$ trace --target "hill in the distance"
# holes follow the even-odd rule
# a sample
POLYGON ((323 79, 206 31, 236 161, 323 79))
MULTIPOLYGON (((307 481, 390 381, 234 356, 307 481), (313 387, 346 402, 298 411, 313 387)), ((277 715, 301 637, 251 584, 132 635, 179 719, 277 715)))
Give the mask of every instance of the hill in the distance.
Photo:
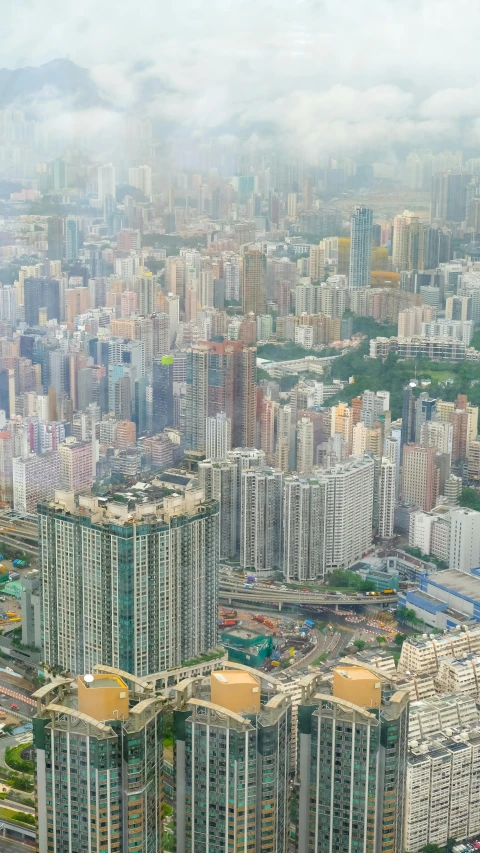
POLYGON ((40 66, 34 67, 25 67, 12 70, 4 68, 0 69, 0 110, 14 105, 26 107, 30 104, 34 104, 36 99, 46 93, 51 97, 57 97, 63 100, 69 99, 71 109, 86 109, 94 107, 113 107, 101 98, 88 69, 80 67, 69 59, 56 59, 40 66))

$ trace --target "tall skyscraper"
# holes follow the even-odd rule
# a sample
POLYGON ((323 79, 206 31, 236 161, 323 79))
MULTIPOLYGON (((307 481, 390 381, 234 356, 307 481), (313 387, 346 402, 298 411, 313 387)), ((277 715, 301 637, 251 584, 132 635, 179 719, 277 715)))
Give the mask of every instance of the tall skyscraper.
POLYGON ((114 666, 135 675, 142 676, 178 665, 215 647, 217 639, 218 571, 218 503, 204 501, 203 492, 191 489, 184 497, 170 496, 157 505, 110 501, 103 508, 94 497, 80 497, 77 509, 71 493, 64 498, 57 492, 56 501, 39 505, 39 525, 43 646, 42 657, 49 665, 74 674, 92 671, 96 663, 114 666))
POLYGON ((392 264, 394 268, 399 272, 407 270, 418 270, 424 269, 424 227, 419 217, 407 210, 405 210, 402 215, 394 218, 393 229, 392 264))
POLYGON ((202 451, 206 451, 206 421, 208 413, 208 347, 195 348, 188 352, 187 359, 186 402, 186 445, 187 449, 202 451))
POLYGON ((17 314, 17 292, 15 288, 11 286, 2 286, 0 289, 0 319, 6 320, 14 327, 16 326, 17 314))
POLYGON ((152 428, 155 433, 159 433, 169 426, 173 426, 174 421, 173 392, 173 368, 174 360, 173 356, 167 355, 154 359, 152 366, 152 388, 153 392, 152 397, 152 428))
POLYGON ((245 252, 244 259, 243 302, 243 310, 245 314, 252 312, 262 314, 266 313, 266 257, 260 249, 252 248, 245 252))
POLYGON ((283 473, 267 468, 244 471, 241 476, 240 561, 241 567, 254 569, 256 573, 270 576, 275 569, 281 567, 282 549, 283 473))
POLYGON ((414 444, 407 444, 403 448, 402 483, 401 488, 403 500, 409 502, 412 506, 416 506, 425 511, 430 511, 435 506, 439 491, 439 471, 435 463, 437 452, 434 447, 424 447, 414 444))
POLYGON ((314 424, 310 419, 304 417, 297 423, 297 454, 296 469, 301 474, 310 474, 313 466, 314 442, 314 424))
POLYGON ((384 684, 376 671, 354 666, 344 666, 334 669, 332 695, 312 693, 298 708, 298 743, 300 790, 299 797, 299 828, 298 853, 354 853, 359 850, 368 853, 403 853, 404 794, 407 764, 408 732, 408 692, 394 692, 388 683, 384 684))
POLYGON ((219 504, 219 553, 220 559, 227 559, 235 557, 237 553, 237 531, 239 511, 237 506, 238 498, 238 467, 235 461, 227 460, 216 462, 208 460, 198 463, 198 475, 199 487, 204 491, 206 501, 213 500, 219 504))
POLYGON ((402 459, 403 457, 403 446, 413 441, 415 433, 415 400, 413 394, 412 387, 409 385, 403 389, 402 408, 401 444, 402 446, 402 459))
POLYGON ((284 532, 284 553, 283 562, 285 577, 290 580, 303 580, 311 578, 322 578, 334 569, 350 567, 371 546, 374 490, 374 459, 366 455, 331 467, 323 471, 318 470, 304 482, 295 477, 285 479, 283 528, 284 532))
POLYGON ((226 459, 226 454, 231 448, 231 422, 224 412, 220 412, 213 417, 208 417, 206 425, 206 449, 207 457, 213 461, 220 461, 226 459))
POLYGON ((255 670, 225 670, 211 672, 209 691, 200 691, 200 678, 188 688, 178 685, 174 721, 176 766, 176 853, 211 853, 269 851, 277 853, 287 853, 289 836, 289 779, 291 747, 291 706, 287 696, 275 695, 269 700, 263 698, 261 674, 255 670))
POLYGON ((37 772, 37 840, 39 853, 54 851, 95 851, 106 850, 124 853, 135 850, 145 853, 156 853, 162 849, 163 698, 136 692, 137 685, 128 682, 124 672, 113 672, 82 675, 75 681, 61 682, 61 687, 54 685, 40 692, 40 710, 33 722, 37 772))
POLYGON ((78 230, 78 222, 75 216, 70 215, 66 218, 65 225, 65 261, 70 262, 77 260, 79 247, 78 230))
POLYGON ((349 286, 352 289, 370 287, 370 273, 372 246, 373 211, 361 205, 357 206, 351 220, 349 286))
POLYGON ((187 358, 186 431, 187 448, 206 451, 206 418, 224 412, 231 423, 231 442, 232 446, 252 447, 255 443, 256 417, 256 348, 243 346, 242 342, 226 341, 221 343, 215 342, 200 344, 190 351, 187 358))
POLYGON ((152 195, 152 171, 150 166, 146 165, 140 165, 142 166, 134 167, 129 169, 129 184, 137 189, 141 190, 147 199, 150 200, 152 195))
POLYGON ((450 512, 450 549, 449 568, 469 573, 480 565, 480 513, 464 508, 459 508, 450 512))
POLYGON ((59 283, 57 280, 42 278, 26 278, 24 282, 24 292, 25 322, 29 325, 36 326, 39 322, 39 310, 46 307, 47 311, 47 319, 61 319, 60 310, 60 292, 59 283))
POLYGON ((379 482, 379 502, 378 525, 378 536, 384 539, 388 539, 392 537, 394 528, 394 517, 396 486, 396 467, 394 462, 388 458, 384 457, 380 461, 379 482))
POLYGON ((414 441, 419 444, 421 439, 422 427, 426 424, 435 421, 436 415, 436 408, 437 400, 430 398, 428 393, 422 392, 415 401, 414 406, 415 421, 414 428, 414 441))
POLYGON ((116 176, 115 167, 112 163, 98 166, 98 198, 103 204, 107 198, 113 198, 115 201, 116 189, 116 176))
POLYGON ((467 211, 467 187, 473 175, 459 171, 448 171, 450 172, 439 173, 433 176, 432 181, 431 204, 431 221, 438 219, 444 222, 462 223, 466 219, 467 211))
POLYGON ((58 216, 49 216, 47 225, 48 245, 48 256, 49 260, 61 260, 64 256, 64 219, 58 216))

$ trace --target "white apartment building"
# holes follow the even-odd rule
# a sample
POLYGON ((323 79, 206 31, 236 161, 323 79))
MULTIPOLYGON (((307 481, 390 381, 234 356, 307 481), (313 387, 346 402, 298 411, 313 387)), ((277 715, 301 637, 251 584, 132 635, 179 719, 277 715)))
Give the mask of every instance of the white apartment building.
POLYGON ((367 429, 371 429, 374 423, 383 412, 387 412, 390 407, 390 391, 364 391, 362 397, 362 407, 360 415, 361 423, 365 425, 367 429))
POLYGON ((284 572, 287 579, 321 578, 336 568, 346 568, 354 563, 371 545, 372 538, 374 459, 366 456, 359 458, 352 457, 346 462, 324 470, 316 469, 305 483, 297 477, 288 478, 285 482, 284 515, 283 523, 284 539, 284 572))
POLYGON ((438 506, 431 513, 421 512, 412 513, 410 518, 409 539, 409 546, 419 548, 423 554, 436 557, 448 563, 450 552, 450 536, 451 526, 450 509, 443 506, 438 506))
POLYGON ((410 546, 419 548, 424 554, 434 556, 449 563, 449 568, 468 573, 480 565, 480 513, 474 510, 463 508, 452 508, 445 506, 438 506, 431 513, 421 512, 412 513, 410 518, 409 541, 410 546))
POLYGON ((452 451, 453 429, 453 425, 447 422, 431 421, 427 421, 421 424, 420 433, 420 444, 423 446, 436 448, 440 453, 447 453, 451 456, 452 451))
POLYGON ((150 165, 142 165, 137 167, 133 167, 129 169, 129 184, 137 188, 143 192, 147 199, 150 199, 152 195, 152 171, 150 165))
POLYGON ((314 447, 314 426, 312 421, 308 418, 304 417, 297 423, 297 460, 296 469, 301 474, 307 474, 311 473, 313 467, 314 447))
POLYGON ((480 716, 474 700, 456 694, 410 704, 409 745, 406 784, 404 820, 404 848, 416 853, 426 844, 445 846, 447 839, 454 837, 459 841, 478 833, 480 829, 480 716))
POLYGON ((206 451, 207 457, 213 461, 224 460, 228 452, 231 448, 231 419, 226 417, 226 413, 221 412, 214 416, 206 418, 206 451))
POLYGON ((263 576, 268 576, 281 565, 282 553, 282 517, 283 473, 269 468, 247 469, 241 473, 240 551, 240 564, 243 568, 250 569, 263 576))
POLYGON ((86 492, 90 490, 93 484, 92 447, 92 442, 79 442, 74 438, 70 437, 66 439, 65 443, 60 445, 58 451, 60 458, 60 466, 61 488, 75 493, 86 492))
POLYGON ((18 457, 13 459, 13 502, 15 510, 21 512, 36 513, 39 501, 51 500, 54 496, 55 492, 60 486, 60 456, 58 451, 52 451, 39 455, 31 453, 25 458, 18 457))
POLYGON ((480 566, 480 513, 471 509, 459 508, 451 511, 450 515, 451 523, 450 546, 450 568, 470 573, 471 569, 480 566))
POLYGON ((453 338, 464 342, 469 347, 473 332, 473 325, 472 321, 450 320, 436 320, 431 322, 422 322, 421 327, 420 334, 427 337, 434 338, 453 338))
POLYGON ((436 676, 439 668, 439 662, 442 657, 464 657, 472 653, 480 654, 480 624, 450 630, 446 634, 425 636, 421 638, 410 638, 403 643, 397 670, 401 673, 409 672, 419 674, 428 674, 436 676))
POLYGON ((435 683, 438 691, 442 693, 451 693, 466 694, 470 696, 478 696, 480 692, 480 656, 474 653, 460 659, 452 658, 440 658, 438 671, 435 679, 435 683))
POLYGON ((219 530, 219 553, 220 559, 227 559, 235 557, 237 550, 237 529, 239 518, 239 508, 237 504, 238 490, 237 480, 238 476, 238 468, 236 462, 228 461, 214 462, 208 459, 198 464, 198 473, 199 487, 203 490, 206 500, 214 500, 218 502, 220 515, 219 530))
POLYGON ((311 284, 310 279, 296 285, 295 290, 295 312, 296 316, 301 316, 303 313, 309 315, 318 313, 317 301, 318 297, 319 287, 311 284))
POLYGON ((312 349, 313 345, 313 327, 307 325, 295 326, 294 338, 295 344, 303 347, 306 349, 312 349))
POLYGON ((379 476, 379 513, 378 536, 383 539, 388 539, 393 536, 396 483, 396 465, 389 459, 384 456, 381 460, 379 476))

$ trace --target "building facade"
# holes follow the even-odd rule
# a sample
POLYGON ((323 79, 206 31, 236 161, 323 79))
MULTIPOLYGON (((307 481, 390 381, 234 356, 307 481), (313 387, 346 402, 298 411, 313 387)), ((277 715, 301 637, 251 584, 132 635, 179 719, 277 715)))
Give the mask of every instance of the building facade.
POLYGON ((39 531, 43 638, 43 660, 49 665, 75 674, 92 670, 96 663, 115 666, 135 675, 144 675, 172 667, 216 647, 217 638, 218 568, 218 503, 205 501, 201 490, 193 490, 182 497, 165 498, 162 504, 135 505, 125 501, 112 501, 103 507, 94 497, 81 497, 77 507, 71 495, 59 494, 57 500, 39 505, 39 531))

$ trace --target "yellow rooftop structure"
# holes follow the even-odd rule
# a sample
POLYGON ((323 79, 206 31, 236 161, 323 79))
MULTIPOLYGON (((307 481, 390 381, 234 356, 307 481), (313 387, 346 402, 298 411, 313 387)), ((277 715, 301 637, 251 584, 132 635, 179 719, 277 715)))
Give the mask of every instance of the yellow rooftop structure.
POLYGON ((342 666, 334 668, 333 675, 333 695, 335 698, 342 699, 360 707, 367 708, 376 708, 380 707, 381 701, 381 682, 378 676, 371 672, 367 669, 360 666, 342 666))
POLYGON ((83 676, 78 679, 78 710, 98 721, 104 722, 116 719, 127 720, 129 715, 129 692, 126 683, 118 675, 98 673, 93 675, 89 674, 83 676))
POLYGON ((246 713, 255 714, 260 712, 260 681, 247 672, 232 670, 212 671, 210 680, 211 702, 239 714, 246 713))

